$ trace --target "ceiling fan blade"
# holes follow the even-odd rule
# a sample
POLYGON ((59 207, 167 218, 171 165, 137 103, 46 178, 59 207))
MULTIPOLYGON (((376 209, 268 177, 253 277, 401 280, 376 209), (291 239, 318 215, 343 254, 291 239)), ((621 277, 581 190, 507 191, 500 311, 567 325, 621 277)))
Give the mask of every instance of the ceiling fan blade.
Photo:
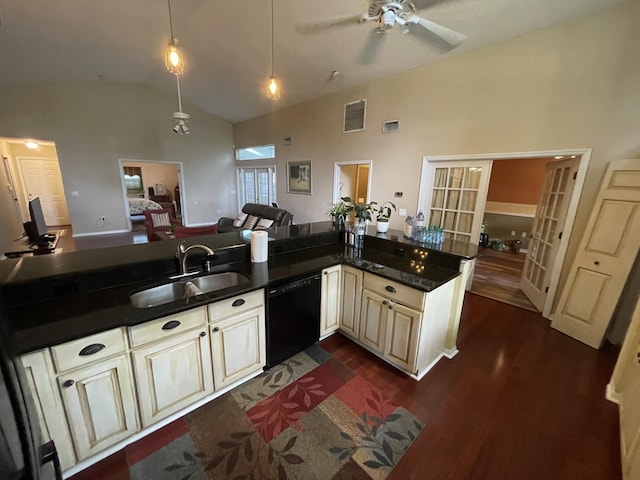
POLYGON ((309 23, 296 25, 295 28, 299 33, 307 34, 308 33, 316 33, 331 28, 347 26, 353 24, 360 23, 367 19, 366 15, 360 14, 354 15, 344 16, 324 19, 309 23))
POLYGON ((446 43, 452 48, 458 45, 468 37, 458 32, 454 31, 436 23, 416 15, 411 15, 405 21, 410 24, 415 24, 420 26, 446 43))
POLYGON ((380 30, 379 28, 375 28, 370 34, 365 45, 360 53, 359 58, 359 63, 363 65, 367 65, 373 63, 377 58, 379 54, 381 46, 386 36, 385 32, 380 30))

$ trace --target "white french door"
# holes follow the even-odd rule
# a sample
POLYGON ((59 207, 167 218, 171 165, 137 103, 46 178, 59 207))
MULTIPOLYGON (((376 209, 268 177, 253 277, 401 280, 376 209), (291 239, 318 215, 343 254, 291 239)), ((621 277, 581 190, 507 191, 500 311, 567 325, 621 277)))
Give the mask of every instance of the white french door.
POLYGON ((442 227, 445 232, 447 238, 468 243, 478 243, 479 239, 483 212, 487 194, 492 160, 427 161, 427 186, 424 204, 420 206, 425 215, 425 224, 442 227))
POLYGON ((237 168, 238 194, 239 210, 246 203, 255 203, 269 205, 277 201, 276 196, 276 179, 275 166, 257 167, 247 168, 243 167, 237 168))
POLYGON ((536 209, 536 213, 520 285, 522 291, 539 311, 543 311, 548 291, 553 266, 557 255, 569 203, 574 186, 579 162, 578 158, 556 161, 547 163, 542 192, 536 209))

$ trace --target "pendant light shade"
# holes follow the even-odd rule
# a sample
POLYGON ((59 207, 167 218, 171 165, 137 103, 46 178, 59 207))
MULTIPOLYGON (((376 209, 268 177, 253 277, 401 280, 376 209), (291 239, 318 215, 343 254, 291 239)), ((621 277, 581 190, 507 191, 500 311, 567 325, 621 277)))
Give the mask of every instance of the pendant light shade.
POLYGON ((272 67, 270 76, 267 85, 267 98, 273 100, 277 100, 280 98, 280 94, 281 90, 280 85, 278 78, 275 74, 274 36, 274 5, 273 0, 271 0, 271 65, 272 67))
POLYGON ((165 64, 169 72, 176 75, 180 75, 184 73, 184 58, 180 51, 178 47, 178 39, 172 38, 169 43, 166 50, 165 59, 165 64))
POLYGON ((172 19, 170 0, 168 0, 168 5, 170 29, 170 40, 167 47, 165 55, 165 64, 169 72, 175 75, 182 75, 184 72, 184 58, 178 47, 178 39, 174 37, 172 19))
POLYGON ((275 100, 279 99, 280 95, 280 87, 278 77, 272 74, 269 78, 269 81, 267 87, 267 98, 272 99, 270 100, 275 100))

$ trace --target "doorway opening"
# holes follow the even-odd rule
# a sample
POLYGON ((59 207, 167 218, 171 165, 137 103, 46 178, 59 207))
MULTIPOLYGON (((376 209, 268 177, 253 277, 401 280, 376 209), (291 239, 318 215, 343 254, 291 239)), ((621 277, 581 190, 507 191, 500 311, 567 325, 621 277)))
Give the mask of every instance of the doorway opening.
POLYGON ((370 202, 371 176, 372 161, 368 160, 362 161, 352 161, 338 162, 334 163, 333 203, 337 202, 343 197, 349 197, 356 203, 364 204, 370 202))
MULTIPOLYGON (((480 243, 480 231, 490 225, 486 217, 492 219, 496 237, 496 252, 481 249, 481 254, 486 252, 486 257, 476 259, 474 268, 490 265, 495 253, 511 250, 513 244, 526 256, 515 262, 515 258, 502 257, 505 262, 501 265, 493 265, 494 272, 480 271, 478 278, 484 277, 494 282, 484 294, 497 300, 523 307, 517 302, 510 302, 504 285, 500 285, 495 276, 497 270, 510 271, 511 278, 507 283, 513 291, 524 290, 520 297, 529 303, 546 318, 550 318, 553 303, 590 156, 590 150, 578 150, 510 153, 464 156, 424 157, 418 208, 432 214, 442 211, 441 219, 448 215, 454 225, 462 225, 472 241, 480 243), (544 163, 545 169, 541 187, 535 195, 539 198, 535 204, 503 201, 488 201, 488 189, 483 193, 483 188, 470 188, 488 182, 493 169, 504 161, 506 166, 520 169, 530 163, 544 163), (481 167, 478 180, 471 185, 455 182, 466 177, 461 172, 481 167), (496 213, 510 218, 507 224, 500 227, 501 222, 490 216, 496 213), (435 187, 445 177, 442 195, 435 187), (455 174, 444 177, 442 171, 445 166, 455 174), (462 202, 465 193, 476 198, 462 202), (489 160, 489 167, 478 165, 482 160, 489 160)), ((472 289, 475 272, 471 273, 466 290, 472 289)), ((513 177, 507 177, 509 182, 513 182, 513 177)))
POLYGON ((183 200, 184 192, 183 167, 182 162, 158 161, 131 159, 119 159, 119 169, 126 212, 128 217, 129 231, 144 230, 144 210, 163 208, 172 211, 175 218, 181 220, 183 224, 187 225, 187 209, 183 200))
POLYGON ((7 138, 0 138, 0 142, 3 146, 3 162, 9 188, 14 204, 11 208, 14 212, 16 217, 16 223, 20 225, 30 220, 28 205, 30 200, 39 197, 45 221, 47 227, 59 227, 71 225, 61 172, 56 149, 54 142, 37 139, 7 138))

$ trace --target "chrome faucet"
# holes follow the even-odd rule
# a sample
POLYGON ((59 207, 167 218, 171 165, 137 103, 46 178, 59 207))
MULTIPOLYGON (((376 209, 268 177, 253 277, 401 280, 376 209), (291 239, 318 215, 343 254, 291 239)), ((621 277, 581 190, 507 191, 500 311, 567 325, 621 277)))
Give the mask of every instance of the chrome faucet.
MULTIPOLYGON (((203 250, 208 256, 214 256, 215 253, 212 249, 205 245, 200 244, 196 244, 186 247, 184 241, 181 241, 178 245, 176 256, 178 260, 180 268, 180 272, 178 275, 171 277, 173 279, 197 274, 200 271, 187 272, 187 258, 189 252, 195 249, 203 250)), ((205 259, 205 271, 209 273, 211 266, 209 259, 205 259)))

